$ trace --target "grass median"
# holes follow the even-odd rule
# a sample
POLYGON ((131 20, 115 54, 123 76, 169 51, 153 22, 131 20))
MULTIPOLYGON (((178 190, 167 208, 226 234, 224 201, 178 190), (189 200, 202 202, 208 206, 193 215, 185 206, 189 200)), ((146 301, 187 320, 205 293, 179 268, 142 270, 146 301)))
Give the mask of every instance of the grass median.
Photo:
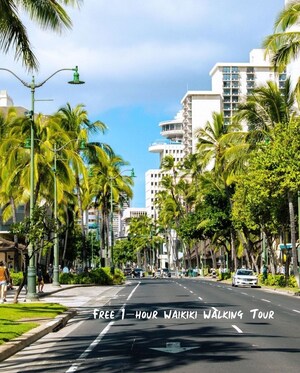
POLYGON ((0 306, 0 346, 7 342, 22 335, 32 329, 38 326, 44 322, 54 318, 58 315, 67 310, 67 307, 57 304, 49 303, 30 303, 26 304, 5 304, 0 306))

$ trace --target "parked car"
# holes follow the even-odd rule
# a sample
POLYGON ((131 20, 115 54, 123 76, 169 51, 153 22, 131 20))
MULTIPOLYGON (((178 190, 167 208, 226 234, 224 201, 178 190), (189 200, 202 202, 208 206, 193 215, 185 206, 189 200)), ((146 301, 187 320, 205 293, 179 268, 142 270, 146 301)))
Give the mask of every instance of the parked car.
POLYGON ((162 276, 160 277, 171 277, 171 275, 168 268, 163 268, 161 274, 162 272, 162 276))
POLYGON ((126 267, 123 271, 124 275, 126 276, 130 276, 132 273, 132 269, 130 267, 126 267))
POLYGON ((140 278, 145 276, 145 273, 143 269, 139 268, 134 268, 132 271, 132 276, 135 277, 140 278))
POLYGON ((156 278, 160 278, 161 276, 161 270, 159 269, 155 271, 154 277, 156 278))
POLYGON ((232 279, 232 286, 238 287, 239 286, 249 286, 254 287, 258 285, 258 278, 251 269, 238 269, 234 275, 232 279))

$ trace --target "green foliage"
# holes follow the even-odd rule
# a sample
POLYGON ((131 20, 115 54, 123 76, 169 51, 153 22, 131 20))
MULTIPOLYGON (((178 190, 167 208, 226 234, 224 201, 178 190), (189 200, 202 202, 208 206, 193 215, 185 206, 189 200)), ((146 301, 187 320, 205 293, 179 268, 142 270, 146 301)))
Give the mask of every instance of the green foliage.
POLYGON ((124 266, 128 263, 131 263, 136 261, 136 255, 134 242, 130 240, 126 239, 120 239, 115 242, 114 249, 114 262, 124 266))
POLYGON ((29 243, 34 243, 37 250, 42 247, 44 253, 54 245, 50 238, 52 233, 57 234, 59 233, 57 227, 56 221, 49 216, 48 210, 46 205, 42 206, 36 206, 33 210, 32 219, 26 218, 21 222, 11 225, 11 233, 20 236, 26 236, 29 243))
POLYGON ((12 282, 13 286, 18 286, 20 285, 23 278, 23 273, 21 272, 15 272, 12 270, 10 270, 10 275, 12 282))
POLYGON ((296 288, 298 287, 297 284, 295 276, 289 276, 286 281, 285 275, 281 274, 277 275, 273 275, 269 273, 267 278, 265 281, 263 278, 263 274, 259 274, 259 282, 263 284, 268 286, 281 287, 285 287, 296 288))
POLYGON ((84 284, 107 285, 113 285, 122 284, 125 278, 121 270, 120 271, 117 267, 113 276, 110 272, 110 268, 106 267, 94 269, 88 272, 84 272, 79 274, 65 273, 60 274, 59 279, 60 284, 84 284))
POLYGON ((228 270, 227 272, 223 272, 219 273, 219 276, 218 276, 220 280, 224 280, 231 279, 232 275, 232 273, 228 270))

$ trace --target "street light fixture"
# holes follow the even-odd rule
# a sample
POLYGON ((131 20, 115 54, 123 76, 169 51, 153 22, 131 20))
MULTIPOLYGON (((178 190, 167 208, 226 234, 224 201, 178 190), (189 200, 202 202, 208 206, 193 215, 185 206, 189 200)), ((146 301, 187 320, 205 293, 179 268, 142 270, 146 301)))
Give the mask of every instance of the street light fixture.
MULTIPOLYGON (((68 83, 71 84, 84 84, 84 82, 79 80, 78 65, 74 68, 65 68, 57 70, 46 79, 40 83, 35 83, 35 78, 33 75, 30 83, 26 82, 19 77, 12 71, 6 68, 0 68, 0 70, 9 72, 11 74, 23 84, 27 88, 31 89, 31 106, 30 117, 31 121, 30 142, 31 140, 30 149, 30 221, 32 222, 33 213, 34 207, 34 135, 35 137, 34 128, 35 92, 36 88, 43 86, 46 82, 59 72, 64 71, 74 71, 73 80, 68 83)), ((27 277, 28 284, 27 285, 27 299, 35 299, 38 297, 36 293, 36 280, 35 259, 33 245, 31 241, 28 246, 29 263, 27 277)))

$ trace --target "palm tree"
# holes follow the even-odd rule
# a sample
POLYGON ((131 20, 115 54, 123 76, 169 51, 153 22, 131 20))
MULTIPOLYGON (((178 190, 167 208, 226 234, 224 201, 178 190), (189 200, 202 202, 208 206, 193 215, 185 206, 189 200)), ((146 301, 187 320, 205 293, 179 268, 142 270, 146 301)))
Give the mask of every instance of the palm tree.
MULTIPOLYGON (((234 163, 236 167, 240 167, 239 162, 233 162, 232 158, 236 159, 239 154, 239 147, 237 147, 244 135, 241 130, 241 126, 238 122, 232 121, 229 125, 225 124, 223 114, 214 112, 212 122, 207 122, 204 128, 200 128, 196 133, 198 142, 197 145, 197 153, 198 161, 202 166, 205 175, 209 174, 210 183, 214 184, 216 188, 224 192, 228 199, 230 206, 233 192, 234 174, 237 170, 233 166, 234 163)), ((237 260, 235 242, 235 233, 233 227, 231 227, 231 253, 235 270, 237 267, 237 260)), ((202 183, 208 178, 204 175, 204 179, 202 176, 202 183)), ((200 200, 202 194, 200 189, 200 200)))
POLYGON ((33 52, 28 36, 26 27, 20 18, 20 11, 25 11, 30 18, 44 29, 50 29, 56 32, 61 32, 64 27, 69 29, 73 26, 70 18, 64 9, 62 5, 79 6, 82 0, 60 0, 56 1, 48 0, 41 1, 31 0, 27 1, 13 0, 1 0, 0 5, 0 47, 6 54, 13 46, 15 49, 15 59, 17 60, 22 59, 23 64, 29 69, 36 70, 38 69, 38 62, 33 52))
POLYGON ((107 157, 103 158, 103 153, 99 156, 98 163, 94 157, 90 170, 90 178, 89 182, 90 188, 90 193, 94 206, 100 210, 101 218, 101 253, 106 252, 106 265, 108 261, 109 233, 110 221, 109 223, 110 214, 117 210, 119 205, 126 200, 131 199, 133 195, 132 189, 133 181, 131 177, 126 175, 122 175, 122 167, 128 165, 121 157, 111 153, 105 153, 107 157))
MULTIPOLYGON (((74 141, 73 143, 73 149, 78 153, 80 149, 79 144, 76 140, 79 139, 84 140, 86 144, 90 134, 96 133, 100 131, 104 132, 107 127, 103 122, 99 121, 91 122, 88 117, 88 114, 84 107, 84 105, 80 104, 73 108, 68 102, 66 106, 59 109, 57 115, 60 121, 61 129, 66 132, 69 138, 74 141)), ((88 177, 87 170, 82 163, 72 162, 72 166, 75 173, 76 189, 81 229, 83 244, 82 254, 83 264, 86 265, 86 244, 85 229, 83 219, 83 213, 87 205, 83 206, 83 195, 88 192, 88 177)), ((91 154, 92 149, 94 149, 93 156, 95 156, 95 148, 97 148, 98 156, 99 158, 100 153, 103 159, 105 156, 105 150, 104 150, 96 144, 87 146, 90 152, 85 154, 91 154)))
POLYGON ((262 141, 271 140, 272 132, 276 124, 281 123, 288 123, 293 115, 297 114, 294 106, 295 98, 295 93, 292 91, 290 78, 288 78, 285 83, 283 89, 279 89, 278 85, 272 81, 268 81, 265 86, 261 86, 254 89, 251 95, 248 96, 245 102, 240 104, 233 120, 241 122, 245 121, 248 127, 248 136, 246 139, 248 143, 255 147, 255 144, 262 141))
POLYGON ((263 45, 267 53, 270 53, 272 57, 272 62, 276 71, 282 72, 291 61, 298 57, 300 49, 300 33, 296 30, 289 29, 298 23, 300 16, 300 0, 294 0, 289 3, 285 9, 280 12, 275 22, 274 29, 274 33, 265 39, 263 45))

